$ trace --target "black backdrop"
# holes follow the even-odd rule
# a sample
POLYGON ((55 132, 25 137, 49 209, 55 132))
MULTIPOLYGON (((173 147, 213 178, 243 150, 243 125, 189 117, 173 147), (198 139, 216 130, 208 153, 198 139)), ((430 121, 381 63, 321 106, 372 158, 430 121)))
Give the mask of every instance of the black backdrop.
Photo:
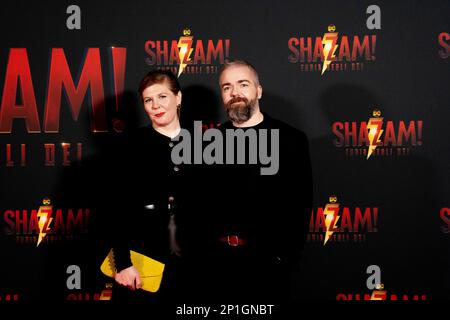
MULTIPOLYGON (((122 1, 31 2, 11 1, 3 2, 1 13, 0 87, 2 91, 0 149, 1 192, 0 196, 1 248, 0 298, 27 301, 43 298, 91 300, 104 289, 107 282, 98 269, 105 248, 101 235, 89 234, 91 225, 108 219, 95 211, 99 203, 112 200, 105 192, 107 186, 116 188, 114 168, 109 167, 108 157, 94 157, 115 144, 122 126, 139 126, 147 122, 135 92, 140 79, 148 70, 158 67, 179 68, 177 61, 158 64, 146 51, 146 45, 168 44, 168 55, 173 41, 178 41, 186 28, 190 30, 197 58, 179 77, 183 90, 183 118, 203 120, 208 126, 224 120, 217 83, 217 70, 226 58, 251 60, 259 72, 264 91, 261 105, 264 111, 306 132, 310 140, 315 194, 313 218, 318 217, 332 195, 337 197, 340 207, 349 211, 347 217, 354 222, 357 210, 368 211, 373 224, 341 229, 342 240, 309 241, 302 262, 293 278, 295 299, 314 299, 327 300, 373 293, 366 285, 368 265, 378 265, 386 293, 413 299, 414 295, 429 300, 449 299, 449 225, 450 159, 448 121, 449 115, 449 63, 450 45, 449 4, 446 0, 426 2, 412 1, 380 2, 356 1, 273 1, 194 1, 190 2, 122 1), (98 119, 106 121, 105 132, 93 132, 91 95, 100 111, 102 102, 89 90, 85 93, 76 121, 71 112, 73 107, 66 93, 61 94, 58 132, 45 132, 46 98, 49 93, 49 78, 63 69, 51 70, 51 62, 56 60, 55 48, 63 48, 72 79, 76 85, 88 55, 98 49, 102 78, 105 115, 97 114, 98 119), (387 134, 389 120, 396 137, 386 146, 377 146, 394 154, 365 156, 348 154, 369 149, 365 144, 338 145, 339 133, 333 132, 333 123, 359 127, 370 120, 375 109, 379 109, 384 120, 381 141, 387 134), (312 55, 330 25, 334 25, 338 34, 336 57, 348 39, 350 56, 334 61, 321 76, 322 60, 313 61, 316 71, 304 71, 310 66, 297 55, 302 40, 306 46, 310 37, 312 55), (17 219, 30 218, 45 197, 51 198, 54 209, 61 209, 63 222, 53 236, 36 246, 39 230, 23 230, 23 221, 16 230, 17 219), (8 131, 9 108, 23 104, 31 92, 35 97, 39 130, 29 133, 25 121, 16 115, 8 131), (33 90, 26 86, 26 72, 22 72, 19 81, 12 76, 10 86, 17 87, 16 100, 8 104, 5 87, 7 72, 26 67, 27 56, 33 90), (69 290, 66 285, 68 265, 81 267, 81 289, 69 290), (74 3, 81 9, 81 29, 69 30, 65 21, 72 15, 65 10, 74 3), (126 60, 123 78, 113 72, 112 51, 125 52, 126 60), (380 9, 380 28, 368 29, 367 20, 373 15, 365 10, 375 3, 380 9), (55 144, 55 165, 45 166, 44 144, 55 144), (79 217, 83 222, 68 230, 69 210, 83 210, 79 217), (70 144, 71 166, 63 166, 62 142, 70 144), (397 141, 401 124, 410 129, 411 121, 414 126, 401 141, 397 141), (21 143, 26 145, 26 163, 22 167, 20 155, 21 143), (363 42, 366 36, 368 42, 359 54, 354 41, 363 42), (77 142, 82 145, 81 162, 77 162, 77 142), (14 165, 7 167, 9 147, 14 165), (115 91, 114 80, 125 81, 115 91), (407 154, 397 154, 397 147, 405 148, 407 154), (211 42, 218 55, 207 49, 211 42), (353 241, 356 233, 364 241, 353 241), (407 135, 414 131, 417 140, 407 135), (357 63, 361 70, 351 70, 357 63), (335 70, 339 63, 344 70, 335 70)), ((323 236, 325 230, 312 228, 310 235, 323 236)), ((205 188, 215 185, 212 179, 198 182, 205 188)))

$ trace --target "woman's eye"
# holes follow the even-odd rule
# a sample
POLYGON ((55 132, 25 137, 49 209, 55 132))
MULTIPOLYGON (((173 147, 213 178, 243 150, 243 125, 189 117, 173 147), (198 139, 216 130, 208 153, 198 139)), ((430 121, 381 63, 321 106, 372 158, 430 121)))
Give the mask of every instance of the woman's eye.
POLYGON ((148 103, 151 102, 151 99, 146 99, 145 98, 144 103, 148 103))

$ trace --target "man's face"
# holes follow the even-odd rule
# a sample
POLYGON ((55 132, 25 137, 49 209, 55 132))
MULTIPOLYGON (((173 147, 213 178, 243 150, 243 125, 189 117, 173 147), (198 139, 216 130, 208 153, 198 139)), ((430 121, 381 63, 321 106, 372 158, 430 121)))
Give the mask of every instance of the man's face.
POLYGON ((260 106, 258 102, 262 95, 262 87, 257 82, 256 74, 247 66, 231 66, 222 73, 219 81, 223 103, 227 112, 228 116, 233 123, 242 123, 250 119, 255 109, 260 106))

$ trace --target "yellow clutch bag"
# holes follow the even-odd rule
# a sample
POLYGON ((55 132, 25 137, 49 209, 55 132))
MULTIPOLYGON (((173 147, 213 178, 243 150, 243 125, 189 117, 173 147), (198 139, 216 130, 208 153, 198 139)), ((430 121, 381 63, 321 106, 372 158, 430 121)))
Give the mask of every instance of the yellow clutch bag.
MULTIPOLYGON (((151 292, 158 292, 162 279, 164 269, 165 265, 158 261, 153 259, 134 251, 130 250, 130 255, 133 266, 136 268, 140 275, 142 283, 142 289, 151 292)), ((114 277, 116 273, 115 263, 114 261, 113 250, 111 249, 109 253, 103 262, 100 268, 103 273, 104 274, 109 277, 114 277)))

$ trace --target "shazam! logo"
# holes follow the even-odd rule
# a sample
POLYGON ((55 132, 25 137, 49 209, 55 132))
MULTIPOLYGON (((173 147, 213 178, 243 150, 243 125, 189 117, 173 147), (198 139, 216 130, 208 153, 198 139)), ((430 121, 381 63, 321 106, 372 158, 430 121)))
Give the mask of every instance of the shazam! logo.
POLYGON ((327 71, 363 71, 366 64, 376 60, 376 50, 377 36, 373 34, 371 35, 355 35, 351 36, 343 34, 339 34, 335 25, 330 24, 327 29, 328 32, 315 36, 307 36, 293 37, 288 40, 288 49, 291 53, 288 57, 289 62, 293 64, 298 64, 300 72, 319 72, 322 76, 327 71))
POLYGON ((409 156, 413 149, 422 146, 423 141, 422 137, 423 125, 423 120, 398 120, 400 121, 387 120, 383 117, 380 109, 376 108, 372 111, 372 116, 366 121, 347 121, 343 122, 339 121, 334 122, 331 129, 334 136, 333 145, 338 148, 344 148, 346 156, 353 157, 363 157, 368 160, 369 158, 391 156, 409 156))
POLYGON ((378 219, 379 207, 365 207, 367 208, 343 206, 338 202, 337 196, 333 195, 329 197, 329 201, 324 208, 320 207, 314 209, 311 215, 309 227, 309 231, 307 235, 307 242, 321 242, 324 246, 332 242, 336 243, 351 242, 358 243, 365 242, 367 233, 374 233, 378 232, 378 219))
POLYGON ((229 58, 230 52, 230 39, 209 39, 205 40, 196 38, 190 28, 185 28, 177 40, 146 40, 144 47, 147 56, 145 59, 146 64, 150 66, 154 66, 159 69, 170 70, 179 77, 183 74, 215 74, 219 72, 219 67, 225 63, 229 58))
POLYGON ((54 208, 49 197, 42 200, 42 205, 37 209, 7 209, 2 212, 0 223, 4 225, 5 236, 14 236, 17 244, 30 244, 39 246, 43 243, 47 244, 57 242, 63 240, 74 240, 88 232, 90 210, 86 208, 84 209, 65 208, 64 210, 60 208, 54 208))

